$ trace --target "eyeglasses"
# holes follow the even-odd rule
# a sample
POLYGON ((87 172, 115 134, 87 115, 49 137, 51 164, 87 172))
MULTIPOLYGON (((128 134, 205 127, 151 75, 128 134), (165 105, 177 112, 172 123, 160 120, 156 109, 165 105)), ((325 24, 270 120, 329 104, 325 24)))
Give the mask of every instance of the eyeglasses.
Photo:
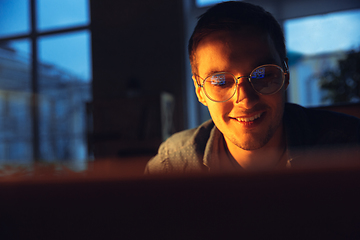
MULTIPOLYGON (((209 76, 204 79, 198 76, 203 81, 201 85, 198 83, 199 86, 203 88, 205 93, 207 97, 213 101, 218 102, 223 102, 227 101, 232 98, 235 94, 237 89, 238 80, 242 78, 247 78, 250 83, 252 87, 258 94, 265 95, 269 95, 274 94, 280 90, 284 84, 285 80, 285 75, 288 72, 284 72, 282 68, 276 65, 272 64, 266 64, 256 68, 251 72, 249 76, 245 76, 235 77, 232 73, 226 72, 220 72, 213 74, 209 76)), ((287 67, 286 62, 284 67, 288 68, 287 67)))

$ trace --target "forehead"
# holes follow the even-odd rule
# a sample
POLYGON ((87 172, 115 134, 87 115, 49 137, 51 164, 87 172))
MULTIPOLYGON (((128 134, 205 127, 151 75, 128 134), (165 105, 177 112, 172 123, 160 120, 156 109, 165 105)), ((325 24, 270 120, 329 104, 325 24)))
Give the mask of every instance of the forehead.
POLYGON ((195 55, 199 73, 206 71, 229 71, 235 67, 241 66, 244 68, 253 68, 260 65, 268 63, 280 64, 280 57, 276 50, 273 42, 268 33, 254 28, 249 27, 238 31, 223 31, 212 33, 201 40, 196 50, 195 55))

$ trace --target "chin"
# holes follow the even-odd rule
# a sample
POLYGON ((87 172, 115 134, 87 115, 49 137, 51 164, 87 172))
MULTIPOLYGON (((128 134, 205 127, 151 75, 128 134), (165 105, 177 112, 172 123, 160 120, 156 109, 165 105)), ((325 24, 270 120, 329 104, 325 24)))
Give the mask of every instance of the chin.
POLYGON ((271 131, 270 133, 268 130, 267 135, 263 136, 255 137, 257 136, 249 136, 244 139, 245 138, 239 139, 237 139, 237 136, 234 136, 234 138, 230 138, 231 142, 241 149, 250 151, 251 150, 255 150, 259 149, 263 147, 269 142, 273 135, 271 131))
POLYGON ((238 147, 244 150, 250 151, 259 149, 263 147, 263 146, 267 144, 265 142, 264 144, 257 142, 244 142, 246 143, 234 144, 238 147))

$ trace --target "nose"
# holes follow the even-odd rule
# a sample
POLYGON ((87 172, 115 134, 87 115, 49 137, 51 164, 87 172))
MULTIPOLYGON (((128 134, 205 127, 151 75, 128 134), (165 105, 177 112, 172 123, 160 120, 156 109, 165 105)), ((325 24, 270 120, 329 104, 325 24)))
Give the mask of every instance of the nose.
POLYGON ((235 95, 236 99, 235 104, 246 109, 250 109, 258 103, 260 98, 259 99, 259 94, 254 90, 249 80, 249 77, 239 77, 238 79, 237 90, 235 95))

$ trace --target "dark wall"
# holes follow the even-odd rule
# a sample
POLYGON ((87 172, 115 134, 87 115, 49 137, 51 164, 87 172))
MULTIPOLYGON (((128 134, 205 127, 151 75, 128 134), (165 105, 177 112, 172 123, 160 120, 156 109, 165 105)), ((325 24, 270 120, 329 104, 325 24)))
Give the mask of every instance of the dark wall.
MULTIPOLYGON (((164 91, 172 94, 175 98, 175 108, 173 116, 174 122, 174 132, 184 129, 184 111, 183 107, 184 77, 185 73, 184 66, 185 51, 184 40, 184 33, 181 0, 137 0, 133 1, 91 0, 92 42, 93 74, 93 106, 95 154, 96 153, 96 143, 103 144, 111 140, 114 145, 118 145, 125 140, 129 145, 129 133, 139 131, 140 126, 134 125, 131 114, 135 114, 140 118, 140 112, 147 108, 148 98, 155 99, 164 91), (122 134, 118 127, 121 123, 123 127, 128 125, 126 134, 122 134), (136 113, 131 113, 134 106, 140 106, 136 113), (103 108, 104 104, 108 106, 106 112, 103 108), (128 122, 132 122, 131 127, 128 122)), ((141 147, 139 142, 149 141, 153 138, 159 141, 159 136, 150 136, 140 132, 130 140, 137 146, 133 148, 135 152, 137 148, 141 147)), ((152 116, 152 123, 147 123, 151 129, 160 128, 160 116, 156 117, 152 116)), ((98 150, 98 157, 109 156, 109 150, 98 150)))

